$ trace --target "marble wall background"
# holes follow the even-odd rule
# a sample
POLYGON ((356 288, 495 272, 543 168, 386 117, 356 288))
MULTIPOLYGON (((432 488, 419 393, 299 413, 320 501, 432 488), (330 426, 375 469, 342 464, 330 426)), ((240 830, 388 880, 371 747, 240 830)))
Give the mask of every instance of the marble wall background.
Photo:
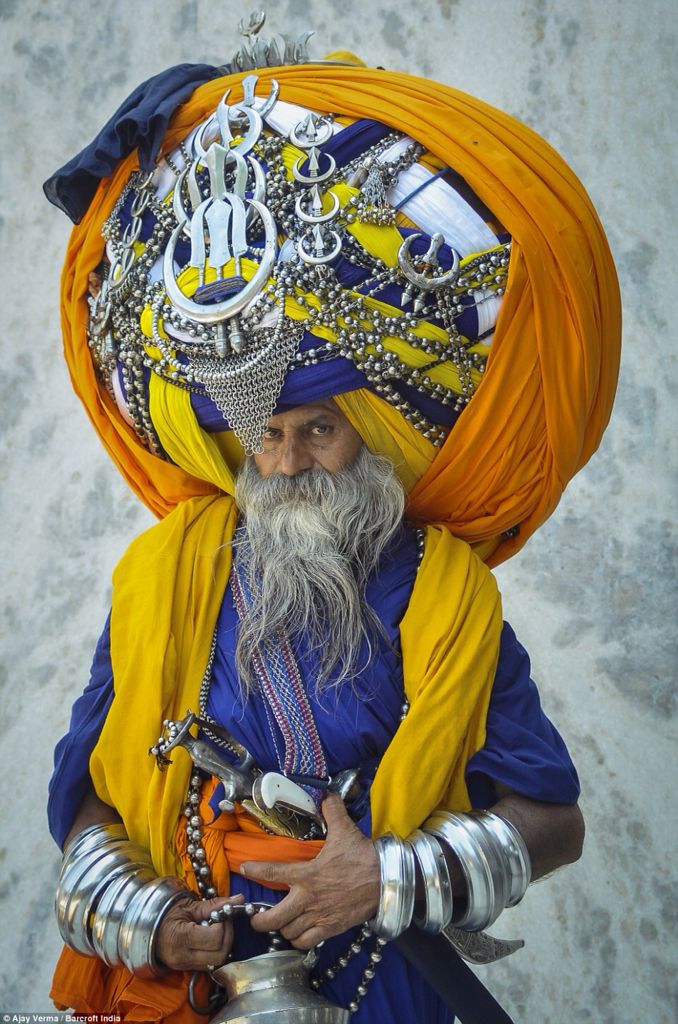
MULTIPOLYGON (((525 935, 526 950, 482 973, 520 1024, 559 1024, 563 1019, 600 1024, 669 1024, 678 1019, 676 829, 675 571, 676 357, 674 294, 675 169, 671 163, 676 70, 677 10, 672 0, 493 0, 438 0, 425 5, 346 1, 336 8, 323 0, 286 0, 270 6, 269 27, 294 33, 317 26, 317 52, 347 45, 377 63, 436 77, 514 113, 547 136, 577 170, 598 207, 618 262, 624 296, 625 350, 617 407, 601 450, 571 487, 556 514, 515 561, 499 571, 507 613, 532 655, 545 705, 567 738, 581 773, 588 837, 583 861, 530 892, 522 907, 504 916, 498 933, 525 935)), ((232 5, 188 0, 121 0, 114 5, 5 0, 0 5, 2 44, 1 248, 2 328, 2 654, 0 738, 4 782, 1 791, 0 1010, 47 1011, 50 970, 59 946, 51 908, 58 861, 43 815, 53 745, 66 727, 71 702, 87 679, 89 659, 107 609, 110 571, 128 542, 152 521, 109 464, 71 390, 60 351, 56 285, 69 224, 42 199, 41 180, 79 149, 138 81, 180 60, 220 62, 231 55, 239 12, 232 5)))

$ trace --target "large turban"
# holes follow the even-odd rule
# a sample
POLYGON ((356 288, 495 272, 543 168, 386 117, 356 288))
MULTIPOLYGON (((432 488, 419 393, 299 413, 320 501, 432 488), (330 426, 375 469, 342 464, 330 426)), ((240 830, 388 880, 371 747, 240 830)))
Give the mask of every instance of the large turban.
MULTIPOLYGON (((408 492, 408 516, 414 521, 439 523, 470 543, 489 564, 496 564, 517 551, 554 509, 566 485, 597 448, 610 415, 619 367, 620 307, 616 275, 606 239, 589 197, 571 170, 545 141, 517 120, 454 89, 405 74, 354 66, 310 64, 258 70, 257 93, 267 96, 274 78, 279 84, 281 101, 324 113, 332 111, 344 126, 380 123, 417 141, 427 152, 429 177, 439 168, 450 169, 473 198, 476 209, 491 211, 497 238, 511 238, 508 275, 482 377, 473 369, 474 393, 459 415, 429 402, 423 412, 442 428, 435 444, 376 389, 355 376, 354 365, 338 359, 317 371, 313 365, 291 372, 279 397, 282 407, 333 394, 368 446, 392 456, 408 492)), ((151 413, 165 459, 150 451, 122 413, 113 391, 97 376, 88 339, 88 277, 101 263, 104 245, 101 231, 134 171, 175 150, 197 124, 210 116, 227 89, 233 103, 241 97, 244 74, 220 76, 216 70, 199 67, 194 77, 207 80, 195 88, 190 66, 173 95, 163 101, 168 115, 159 119, 147 106, 154 90, 140 92, 135 131, 124 141, 134 114, 118 117, 112 144, 94 153, 94 174, 75 163, 70 172, 94 194, 85 209, 70 210, 77 223, 72 233, 62 277, 62 322, 65 352, 73 384, 107 450, 131 487, 159 518, 185 498, 219 490, 232 493, 233 475, 243 451, 231 431, 218 429, 187 391, 168 383, 151 387, 151 413)), ((383 231, 400 231, 399 241, 421 225, 414 212, 383 231)), ((52 199, 60 195, 61 178, 50 183, 52 199)), ((485 339, 475 323, 479 352, 485 339)))

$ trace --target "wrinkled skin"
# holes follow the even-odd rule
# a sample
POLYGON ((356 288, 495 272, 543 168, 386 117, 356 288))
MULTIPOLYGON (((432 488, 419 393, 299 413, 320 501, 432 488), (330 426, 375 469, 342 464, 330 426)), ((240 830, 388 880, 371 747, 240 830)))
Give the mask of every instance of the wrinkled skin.
POLYGON ((205 926, 199 922, 208 920, 211 912, 228 903, 242 902, 241 896, 232 899, 216 898, 206 901, 181 900, 172 906, 163 918, 158 930, 155 950, 156 958, 165 966, 174 970, 207 970, 209 966, 222 964, 230 952, 233 940, 233 927, 230 921, 205 926))
POLYGON ((322 812, 327 824, 326 842, 317 857, 307 862, 294 864, 261 862, 245 862, 240 869, 243 874, 262 883, 285 883, 291 888, 288 894, 277 906, 252 918, 252 927, 259 931, 277 930, 297 948, 307 949, 326 939, 373 917, 378 907, 380 891, 379 861, 373 843, 365 837, 351 820, 340 797, 329 793, 322 805, 322 812))

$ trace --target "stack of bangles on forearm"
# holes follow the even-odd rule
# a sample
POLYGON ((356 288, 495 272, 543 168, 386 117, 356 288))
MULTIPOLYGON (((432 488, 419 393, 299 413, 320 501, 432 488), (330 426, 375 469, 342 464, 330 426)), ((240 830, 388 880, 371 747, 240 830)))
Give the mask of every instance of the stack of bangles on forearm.
POLYGON ((371 927, 377 935, 387 940, 395 939, 413 923, 424 931, 437 934, 450 925, 470 931, 479 931, 491 925, 505 908, 516 905, 523 897, 531 878, 530 858, 522 837, 510 822, 496 814, 485 811, 474 811, 467 813, 437 812, 404 841, 389 833, 375 840, 380 864, 381 888, 380 905, 371 927), (449 853, 459 865, 465 888, 465 898, 454 901, 448 863, 449 853), (421 884, 423 914, 415 915, 415 897, 418 879, 421 884))
MULTIPOLYGON (((531 867, 528 851, 520 834, 508 820, 486 810, 466 813, 437 812, 404 841, 389 833, 374 840, 380 863, 381 893, 379 907, 370 927, 377 936, 388 941, 396 938, 413 923, 426 932, 438 933, 450 925, 475 932, 492 925, 504 908, 516 905, 522 898, 530 881, 531 867), (463 899, 454 901, 449 866, 450 853, 458 863, 466 891, 463 899), (421 916, 414 912, 418 882, 423 895, 421 916)), ((179 898, 197 898, 178 878, 158 878, 151 867, 149 853, 129 841, 122 825, 90 826, 75 837, 65 851, 56 899, 56 910, 60 934, 69 947, 85 955, 97 955, 111 966, 125 965, 134 974, 150 977, 164 972, 154 955, 155 938, 163 915, 179 898)))
POLYGON ((66 847, 56 896, 56 912, 60 934, 67 945, 82 955, 97 955, 110 966, 123 965, 136 975, 150 978, 166 971, 154 956, 154 945, 160 921, 168 909, 179 899, 196 898, 179 879, 169 877, 158 878, 152 869, 149 852, 129 841, 124 826, 117 824, 90 826, 79 833, 66 847))

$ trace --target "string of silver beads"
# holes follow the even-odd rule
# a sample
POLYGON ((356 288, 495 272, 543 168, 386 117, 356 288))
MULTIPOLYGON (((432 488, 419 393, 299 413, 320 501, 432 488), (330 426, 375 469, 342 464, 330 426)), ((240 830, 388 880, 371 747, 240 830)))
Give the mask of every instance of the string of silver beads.
MULTIPOLYGON (((258 901, 249 901, 242 904, 227 904, 210 912, 209 918, 200 923, 207 927, 230 920, 234 917, 244 916, 250 919, 259 913, 264 913, 274 905, 258 901)), ((267 933, 269 937, 269 945, 266 951, 268 953, 276 952, 287 942, 278 931, 272 930, 267 933)))
POLYGON ((187 852, 190 858, 199 892, 202 899, 210 899, 219 895, 215 889, 202 838, 202 829, 203 825, 199 810, 203 777, 198 771, 194 770, 189 783, 187 797, 183 812, 186 820, 185 829, 187 844, 187 852))
MULTIPOLYGON (((345 953, 338 957, 336 961, 311 980, 311 987, 318 992, 324 982, 333 980, 340 971, 345 968, 353 957, 361 952, 373 934, 370 926, 367 922, 362 925, 358 938, 351 942, 345 953)), ((347 1008, 352 1016, 356 1013, 362 999, 366 996, 369 985, 375 975, 377 966, 382 959, 382 950, 387 941, 375 936, 375 946, 368 956, 368 963, 363 972, 354 997, 349 1003, 347 1008)))

